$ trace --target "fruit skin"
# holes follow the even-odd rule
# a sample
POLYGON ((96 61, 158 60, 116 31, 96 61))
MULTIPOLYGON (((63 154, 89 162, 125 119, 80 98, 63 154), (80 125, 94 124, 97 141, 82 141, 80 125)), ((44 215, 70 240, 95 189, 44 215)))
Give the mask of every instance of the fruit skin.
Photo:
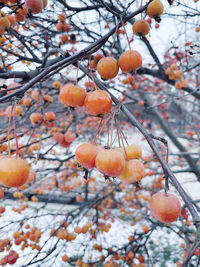
POLYGON ((71 28, 70 24, 68 24, 64 21, 59 21, 56 25, 56 27, 57 31, 62 32, 70 32, 71 28))
POLYGON ((84 101, 86 96, 86 92, 83 88, 76 86, 71 83, 69 83, 65 85, 61 88, 59 95, 59 101, 64 105, 69 107, 73 107, 82 106, 84 105, 84 101))
POLYGON ((68 129, 64 136, 64 138, 65 142, 70 143, 72 143, 76 138, 76 137, 75 133, 74 133, 70 131, 72 130, 68 129))
POLYGON ((100 59, 104 57, 102 54, 99 53, 94 56, 94 61, 95 59, 96 63, 98 63, 100 59))
POLYGON ((164 223, 170 223, 176 220, 179 216, 181 212, 181 205, 179 199, 174 195, 169 193, 168 192, 166 196, 165 193, 159 192, 158 192, 152 196, 149 202, 151 211, 153 216, 158 220, 164 223))
POLYGON ((163 3, 162 5, 161 1, 157 0, 153 0, 148 6, 147 9, 147 13, 149 17, 154 18, 154 17, 162 15, 162 14, 164 10, 163 3))
POLYGON ((37 14, 41 12, 43 8, 43 0, 25 0, 25 7, 30 10, 32 10, 30 11, 34 14, 37 14))
POLYGON ((148 34, 150 30, 150 27, 148 22, 144 20, 137 20, 139 21, 135 21, 132 27, 133 33, 136 35, 140 36, 144 36, 148 34))
POLYGON ((46 120, 49 122, 51 122, 55 120, 56 118, 56 116, 54 112, 49 111, 45 113, 46 120))
POLYGON ((63 22, 64 21, 66 20, 66 15, 63 13, 58 15, 58 20, 63 22))
POLYGON ((126 163, 123 171, 119 177, 121 181, 125 184, 129 184, 134 183, 142 179, 143 178, 145 173, 143 164, 137 159, 134 159, 126 161, 126 163))
POLYGON ((121 148, 121 150, 125 158, 126 160, 127 158, 125 157, 128 157, 128 159, 137 159, 141 158, 142 154, 142 150, 140 146, 136 144, 133 144, 129 145, 125 147, 125 152, 124 149, 121 148))
POLYGON ((20 158, 1 158, 0 161, 0 183, 5 186, 10 187, 17 187, 22 185, 25 184, 26 181, 29 175, 29 166, 25 160, 20 158))
POLYGON ((23 111, 22 107, 20 105, 16 105, 15 109, 14 107, 13 109, 12 106, 8 106, 6 110, 6 113, 8 117, 11 116, 13 116, 14 113, 16 117, 17 116, 21 115, 21 114, 23 111), (11 112, 12 110, 12 114, 11 112))
POLYGON ((54 141, 55 141, 60 144, 64 141, 64 135, 61 133, 58 132, 54 134, 53 137, 54 141))
POLYGON ((6 17, 10 22, 10 26, 15 26, 16 20, 15 22, 15 17, 11 15, 6 15, 6 17))
POLYGON ((36 113, 32 113, 30 116, 30 120, 32 125, 35 126, 38 124, 42 123, 44 119, 43 115, 39 113, 35 112, 36 113))
POLYGON ((142 66, 142 58, 139 52, 132 50, 124 52, 120 55, 118 63, 121 70, 126 73, 129 72, 134 71, 138 69, 142 66))
POLYGON ((7 17, 3 17, 1 18, 0 16, 0 26, 4 29, 9 29, 10 27, 10 22, 7 17))
POLYGON ((79 164, 87 169, 90 169, 95 167, 95 161, 98 151, 97 147, 94 145, 89 143, 85 143, 78 146, 75 152, 76 159, 79 164))
POLYGON ((99 171, 105 175, 113 177, 115 177, 119 176, 122 172, 125 166, 125 160, 123 155, 119 150, 115 149, 103 149, 99 151, 96 158, 96 167, 99 171))
POLYGON ((116 59, 112 57, 102 57, 98 62, 97 66, 97 70, 101 77, 102 78, 108 80, 106 79, 111 79, 117 76, 119 69, 118 64, 116 59))
POLYGON ((32 101, 31 98, 27 98, 29 97, 23 99, 23 105, 27 107, 29 107, 30 106, 32 101))
POLYGON ((96 90, 87 94, 85 99, 84 104, 85 107, 87 112, 92 115, 96 116, 103 115, 110 113, 110 111, 112 107, 112 100, 109 94, 106 92, 102 90, 96 90))

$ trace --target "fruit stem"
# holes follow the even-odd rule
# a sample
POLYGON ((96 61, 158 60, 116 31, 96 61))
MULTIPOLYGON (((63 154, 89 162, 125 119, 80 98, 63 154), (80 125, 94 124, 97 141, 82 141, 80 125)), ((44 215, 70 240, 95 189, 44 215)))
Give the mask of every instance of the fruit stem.
POLYGON ((119 147, 121 147, 121 142, 120 140, 119 129, 118 123, 115 117, 115 122, 117 131, 117 135, 118 139, 119 147))
POLYGON ((128 35, 126 29, 126 28, 122 19, 123 18, 120 18, 122 26, 123 26, 126 37, 128 42, 129 50, 131 50, 130 41, 128 37, 128 35))
POLYGON ((110 123, 108 121, 107 130, 107 146, 109 146, 110 130, 110 123))
POLYGON ((11 118, 12 110, 9 114, 9 118, 8 129, 8 152, 10 158, 11 156, 10 142, 10 132, 11 118))
POLYGON ((110 56, 112 56, 112 52, 115 42, 117 36, 117 32, 119 28, 119 21, 118 21, 115 32, 113 43, 111 49, 110 56))
POLYGON ((115 122, 117 130, 118 139, 119 143, 119 147, 121 147, 121 143, 122 143, 122 147, 125 154, 126 161, 127 159, 128 161, 128 156, 125 148, 124 141, 125 140, 128 146, 128 144, 127 140, 120 126, 119 120, 115 117, 115 122))
POLYGON ((111 125, 111 133, 110 144, 110 148, 112 148, 113 134, 113 130, 114 118, 115 114, 113 112, 112 116, 111 125))
POLYGON ((13 115, 12 113, 13 117, 13 121, 14 135, 16 143, 16 159, 18 156, 19 148, 18 144, 18 140, 16 132, 15 116, 15 104, 14 104, 12 109, 13 115))
POLYGON ((101 118, 97 131, 94 137, 94 142, 96 145, 99 135, 99 131, 100 131, 102 126, 103 118, 101 118))
POLYGON ((101 133, 105 127, 107 123, 110 119, 110 114, 109 116, 104 122, 103 121, 104 117, 103 119, 102 117, 97 131, 96 135, 94 139, 94 142, 95 144, 98 139, 101 133), (103 126, 102 123, 102 121, 103 122, 103 126))

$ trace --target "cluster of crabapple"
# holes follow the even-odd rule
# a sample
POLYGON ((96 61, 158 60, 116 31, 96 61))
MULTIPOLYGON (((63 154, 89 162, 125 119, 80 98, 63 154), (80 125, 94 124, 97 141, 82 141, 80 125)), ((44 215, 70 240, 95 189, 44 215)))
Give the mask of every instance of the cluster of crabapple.
MULTIPOLYGON (((90 169, 95 168, 103 174, 105 178, 112 177, 118 177, 123 184, 127 185, 138 182, 144 177, 145 173, 144 165, 139 159, 142 153, 141 148, 137 144, 133 144, 129 145, 124 148, 115 148, 111 149, 106 147, 104 148, 93 143, 85 143, 78 146, 75 152, 76 159, 79 164, 86 169, 90 169)), ((158 220, 164 223, 170 223, 176 220, 180 216, 181 210, 181 205, 179 200, 174 194, 158 192, 153 194, 149 201, 150 209, 154 217, 158 220)))
MULTIPOLYGON (((86 169, 90 169, 95 167, 103 174, 108 177, 114 177, 119 176, 126 183, 132 183, 138 181, 142 179, 144 175, 144 169, 143 164, 138 160, 141 156, 141 148, 137 145, 131 145, 126 147, 124 152, 122 148, 114 149, 108 149, 102 148, 93 143, 86 143, 80 145, 76 150, 75 154, 77 160, 80 165, 86 169)), ((69 83, 62 87, 60 91, 59 98, 60 102, 66 106, 71 107, 84 106, 88 114, 96 116, 103 116, 110 113, 112 106, 112 100, 109 94, 106 92, 98 89, 92 92, 86 93, 84 89, 69 83)))
MULTIPOLYGON (((16 8, 15 4, 18 4, 18 1, 12 0, 9 1, 10 8, 14 10, 12 13, 14 13, 14 15, 10 14, 7 14, 2 11, 0 13, 0 34, 4 34, 6 30, 8 30, 10 27, 15 26, 16 22, 21 22, 25 20, 29 12, 36 14, 40 13, 46 7, 48 3, 48 0, 25 0, 25 2, 24 3, 19 5, 19 9, 18 7, 16 8)), ((8 4, 8 1, 0 1, 1 2, 3 2, 3 4, 8 4)))
MULTIPOLYGON (((110 56, 103 57, 102 55, 97 54, 90 62, 90 68, 97 71, 103 80, 111 79, 117 76, 119 69, 120 68, 123 73, 127 73, 136 71, 138 69, 142 66, 142 58, 139 52, 134 50, 124 51, 120 56, 118 62, 114 57, 110 56)), ((155 18, 155 20, 159 21, 160 17, 159 17, 163 12, 163 7, 162 3, 158 0, 153 0, 148 6, 146 11, 149 17, 151 18, 155 18)), ((138 36, 144 37, 145 36, 149 33, 150 29, 149 23, 146 20, 142 19, 140 20, 136 20, 133 25, 132 28, 134 34, 138 36)))
POLYGON ((169 76, 167 77, 171 80, 177 80, 174 85, 175 85, 176 90, 177 89, 186 88, 188 85, 188 81, 184 79, 182 79, 183 77, 183 71, 180 69, 179 69, 177 64, 175 63, 174 63, 170 65, 170 67, 165 70, 165 73, 169 76))
POLYGON ((139 159, 142 153, 141 148, 136 144, 128 145, 125 149, 121 148, 113 148, 101 147, 92 143, 85 143, 78 146, 75 152, 76 159, 79 164, 86 169, 90 169, 95 168, 103 174, 106 178, 111 177, 119 177, 121 181, 125 184, 129 184, 134 183, 140 180, 144 177, 144 167, 142 163, 139 159))
MULTIPOLYGON (((125 148, 120 148, 101 147, 94 142, 79 144, 76 149, 75 154, 77 162, 85 169, 89 170, 95 168, 107 178, 110 177, 119 177, 122 183, 127 185, 138 182, 144 177, 145 173, 144 166, 140 159, 142 152, 141 148, 136 144, 127 145, 125 148)), ((59 96, 60 102, 66 106, 71 107, 84 106, 88 114, 96 116, 103 116, 110 113, 112 106, 112 100, 110 96, 107 92, 98 89, 88 93, 82 88, 74 85, 72 83, 68 83, 61 88, 59 96)), ((150 208, 154 217, 161 222, 169 223, 174 221, 179 217, 181 210, 181 205, 178 199, 175 195, 158 192, 159 193, 154 194, 150 200, 150 208)))
MULTIPOLYGON (((77 161, 80 165, 86 169, 90 169, 95 167, 102 173, 107 177, 119 177, 124 183, 128 184, 136 182, 140 180, 144 177, 144 167, 142 163, 139 159, 142 153, 141 149, 138 145, 134 144, 130 145, 123 149, 121 148, 104 148, 99 146, 94 143, 86 143, 78 146, 76 150, 75 154, 77 161)), ((73 107, 84 106, 88 114, 96 116, 104 116, 110 113, 112 106, 112 100, 109 94, 102 90, 97 89, 88 93, 82 88, 78 86, 73 85, 72 83, 68 83, 61 88, 59 95, 59 99, 62 104, 68 107, 73 107)))

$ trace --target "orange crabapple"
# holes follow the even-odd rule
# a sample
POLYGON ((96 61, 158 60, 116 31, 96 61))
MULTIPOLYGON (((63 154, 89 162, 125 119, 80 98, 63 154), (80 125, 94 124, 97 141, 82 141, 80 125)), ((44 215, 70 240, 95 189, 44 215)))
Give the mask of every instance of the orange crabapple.
POLYGON ((102 90, 97 90, 87 93, 84 103, 85 108, 87 112, 88 113, 95 116, 103 116, 109 113, 110 113, 112 106, 112 100, 109 94, 106 92, 102 90))
POLYGON ((115 149, 101 149, 98 153, 96 157, 96 168, 102 173, 107 176, 113 177, 117 177, 118 176, 123 172, 125 165, 125 160, 123 155, 119 150, 115 149))
POLYGON ((125 73, 137 70, 138 69, 142 66, 142 58, 139 52, 138 51, 130 50, 129 51, 123 52, 120 56, 118 62, 120 69, 125 73))
POLYGON ((127 160, 125 164, 124 170, 122 172, 119 177, 122 182, 122 183, 127 184, 131 184, 139 181, 143 178, 145 173, 144 170, 144 166, 140 160, 136 159, 130 159, 132 160, 127 160))
POLYGON ((78 146, 75 152, 76 159, 79 164, 83 167, 87 169, 90 169, 95 167, 95 162, 98 151, 98 147, 93 144, 89 143, 85 143, 78 146))
POLYGON ((10 187, 18 187, 22 185, 27 181, 29 174, 29 170, 30 170, 29 166, 25 160, 20 158, 16 158, 6 157, 0 159, 0 183, 5 186, 10 187))
POLYGON ((147 8, 147 13, 150 18, 154 18, 154 17, 162 15, 164 8, 162 2, 159 0, 154 0, 151 2, 150 3, 147 8))
POLYGON ((132 27, 133 33, 136 35, 140 36, 144 36, 148 34, 150 30, 150 27, 148 22, 142 19, 140 20, 135 21, 132 27))
POLYGON ((165 193, 167 194, 160 192, 156 192, 151 198, 149 202, 151 211, 153 216, 158 220, 164 223, 170 223, 176 220, 179 216, 181 212, 181 205, 179 199, 174 195, 170 193, 165 193))
POLYGON ((101 77, 101 78, 106 80, 111 79, 117 76, 118 72, 119 69, 117 60, 115 58, 111 57, 102 57, 98 62, 97 67, 97 71, 101 77))
POLYGON ((59 101, 64 105, 70 107, 75 107, 82 106, 84 105, 84 101, 86 96, 86 91, 82 88, 71 83, 67 83, 69 84, 65 84, 61 89, 59 95, 59 101))

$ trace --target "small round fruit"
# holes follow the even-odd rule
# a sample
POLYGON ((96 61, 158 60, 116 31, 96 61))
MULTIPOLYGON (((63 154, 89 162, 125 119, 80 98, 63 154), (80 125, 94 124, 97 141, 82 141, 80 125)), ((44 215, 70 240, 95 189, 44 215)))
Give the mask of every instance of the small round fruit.
POLYGON ((6 15, 6 17, 9 21, 11 26, 14 26, 16 22, 15 17, 12 15, 8 15, 10 14, 6 15))
POLYGON ((104 57, 102 54, 98 53, 94 56, 94 60, 98 63, 100 59, 104 57))
POLYGON ((95 167, 95 162, 98 151, 97 147, 94 145, 89 143, 85 143, 78 146, 75 152, 76 159, 79 164, 87 169, 90 169, 95 167))
POLYGON ((6 113, 8 117, 11 116, 13 116, 13 114, 16 116, 18 116, 22 114, 23 110, 21 106, 20 105, 16 105, 14 109, 12 106, 8 106, 6 110, 6 113))
POLYGON ((122 172, 125 166, 125 160, 123 155, 119 150, 115 149, 103 149, 99 151, 96 158, 96 167, 99 171, 105 175, 113 177, 115 177, 119 176, 122 172))
POLYGON ((54 141, 55 141, 60 144, 64 141, 64 134, 60 133, 61 132, 56 132, 53 136, 54 141))
POLYGON ((56 81, 53 82, 53 87, 57 89, 60 89, 61 87, 61 83, 60 82, 56 80, 56 81))
POLYGON ((125 151, 123 149, 122 151, 124 155, 124 156, 126 160, 126 154, 128 158, 129 159, 139 159, 142 155, 142 151, 140 146, 136 144, 132 144, 130 145, 129 145, 125 147, 125 151), (124 152, 126 151, 126 153, 124 152))
POLYGON ((142 19, 142 20, 135 21, 132 27, 133 33, 136 35, 140 36, 144 36, 148 34, 150 30, 150 27, 148 22, 142 19))
POLYGON ((5 186, 10 187, 18 187, 24 184, 25 184, 26 181, 29 175, 29 166, 25 160, 20 158, 1 158, 0 161, 0 183, 5 186))
POLYGON ((153 216, 158 220, 164 223, 170 223, 176 220, 179 216, 181 212, 181 205, 179 200, 175 195, 168 193, 167 194, 160 192, 158 192, 152 196, 149 202, 151 211, 153 216))
POLYGON ((32 91, 31 92, 31 97, 36 101, 40 101, 40 95, 38 90, 34 90, 32 91))
POLYGON ((30 106, 32 101, 31 98, 28 97, 23 99, 23 104, 25 107, 29 107, 30 106))
POLYGON ((70 259, 69 258, 66 254, 62 256, 62 261, 66 262, 70 259))
POLYGON ((72 143, 76 138, 76 134, 70 131, 72 130, 68 129, 64 136, 65 142, 72 143))
POLYGON ((98 62, 97 66, 97 70, 102 79, 106 79, 104 80, 115 78, 113 77, 117 76, 119 70, 118 63, 116 59, 112 57, 102 57, 98 62))
POLYGON ((0 17, 0 26, 4 29, 9 29, 10 27, 10 22, 8 18, 6 17, 0 17))
POLYGON ((89 92, 86 96, 84 103, 85 108, 88 113, 95 116, 104 115, 110 113, 110 111, 112 107, 112 100, 109 94, 106 92, 102 90, 96 90, 92 92, 89 92))
POLYGON ((71 83, 68 83, 61 88, 59 96, 59 101, 64 105, 69 107, 73 107, 82 106, 84 105, 84 101, 86 96, 86 92, 83 88, 76 86, 71 83))
POLYGON ((35 126, 38 124, 41 124, 43 122, 44 118, 42 114, 40 113, 34 112, 36 113, 32 113, 30 116, 30 120, 32 125, 35 126))
POLYGON ((26 8, 32 12, 33 14, 37 14, 41 12, 43 8, 43 0, 25 0, 25 4, 26 8))
POLYGON ((95 60, 93 59, 94 60, 90 60, 90 69, 92 70, 96 70, 97 64, 95 60))
POLYGON ((66 19, 66 15, 63 13, 58 15, 58 20, 64 22, 66 19))
POLYGON ((56 117, 55 113, 50 111, 49 111, 45 113, 46 120, 49 122, 55 121, 56 117))
POLYGON ((147 9, 147 13, 149 17, 154 18, 154 17, 162 15, 164 9, 163 5, 160 0, 154 0, 148 5, 147 9))
POLYGON ((123 171, 119 177, 121 181, 125 184, 129 184, 134 183, 141 180, 144 176, 145 172, 144 171, 144 165, 137 159, 132 159, 127 161, 126 162, 125 167, 123 171))
POLYGON ((131 50, 125 52, 120 55, 118 63, 119 63, 119 66, 122 71, 123 72, 127 73, 128 72, 134 71, 138 69, 142 66, 142 58, 139 52, 131 50))

